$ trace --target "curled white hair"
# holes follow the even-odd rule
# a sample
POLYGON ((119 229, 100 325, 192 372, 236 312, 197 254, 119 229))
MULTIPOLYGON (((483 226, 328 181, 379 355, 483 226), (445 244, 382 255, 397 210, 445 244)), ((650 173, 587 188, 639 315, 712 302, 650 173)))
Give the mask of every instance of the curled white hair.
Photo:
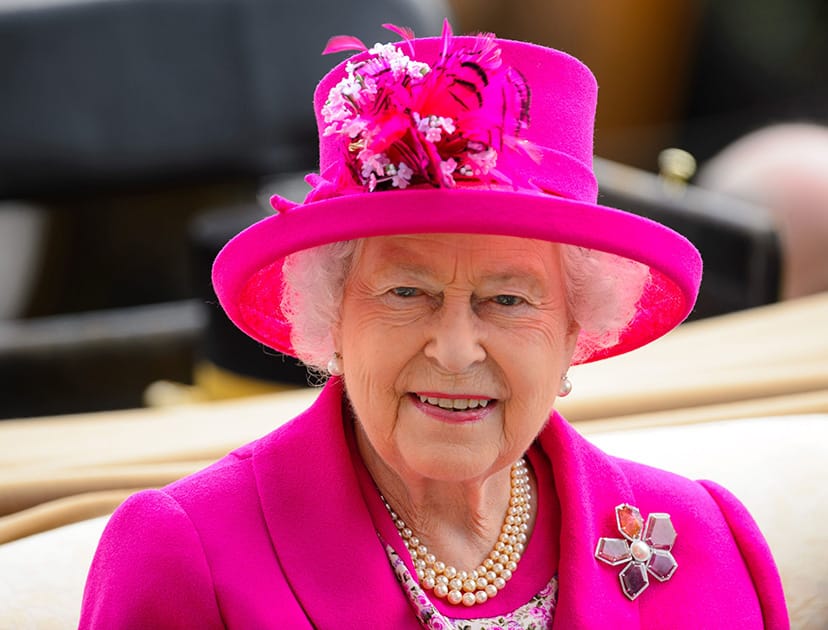
POLYGON ((595 352, 615 345, 636 315, 638 302, 650 278, 649 267, 639 262, 609 253, 570 245, 561 245, 567 299, 571 317, 578 323, 581 329, 572 362, 581 363, 595 352))
MULTIPOLYGON (((570 245, 561 245, 562 265, 565 277, 567 302, 570 315, 581 328, 573 362, 581 362, 597 351, 614 345, 635 316, 637 304, 650 277, 649 268, 645 265, 616 255, 570 245)), ((344 241, 297 252, 286 258, 283 268, 284 288, 281 309, 291 326, 291 343, 299 359, 322 374, 335 351, 333 331, 339 323, 341 304, 345 282, 352 266, 359 241, 344 241)))
POLYGON ((351 240, 329 244, 297 252, 287 257, 283 265, 284 284, 281 305, 281 311, 291 325, 291 344, 298 358, 310 368, 322 373, 335 352, 333 331, 339 322, 344 285, 352 264, 358 241, 351 240))

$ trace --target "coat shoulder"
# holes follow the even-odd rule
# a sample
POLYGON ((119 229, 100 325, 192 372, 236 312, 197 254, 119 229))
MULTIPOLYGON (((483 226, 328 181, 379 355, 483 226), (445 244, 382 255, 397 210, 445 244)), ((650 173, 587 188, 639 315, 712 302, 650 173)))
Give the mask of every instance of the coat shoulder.
MULTIPOLYGON (((670 472, 620 458, 613 458, 629 482, 638 507, 644 519, 653 513, 669 514, 676 536, 673 551, 679 566, 675 576, 683 580, 689 576, 688 588, 702 594, 706 586, 705 576, 715 576, 715 582, 728 584, 731 592, 739 601, 739 605, 748 608, 755 606, 765 628, 789 628, 787 610, 780 577, 769 546, 754 519, 742 503, 725 488, 709 480, 693 480, 670 472)), ((731 598, 729 606, 735 605, 731 598)))

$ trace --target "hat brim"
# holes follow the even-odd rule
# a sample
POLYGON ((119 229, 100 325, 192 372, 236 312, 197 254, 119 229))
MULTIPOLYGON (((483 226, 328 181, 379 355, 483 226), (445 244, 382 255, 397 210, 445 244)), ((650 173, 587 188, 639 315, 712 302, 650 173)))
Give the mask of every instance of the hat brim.
POLYGON ((698 293, 702 269, 700 254, 686 238, 654 221, 610 207, 524 191, 472 188, 438 189, 429 188, 367 193, 335 197, 297 206, 255 223, 232 239, 217 256, 213 269, 213 287, 228 316, 243 332, 272 349, 295 356, 290 340, 290 326, 280 311, 283 259, 294 252, 329 243, 383 235, 434 233, 460 233, 506 235, 574 245, 615 254, 649 266, 651 278, 638 303, 636 315, 614 346, 600 349, 580 362, 588 362, 626 352, 656 339, 682 322, 691 312, 698 293))

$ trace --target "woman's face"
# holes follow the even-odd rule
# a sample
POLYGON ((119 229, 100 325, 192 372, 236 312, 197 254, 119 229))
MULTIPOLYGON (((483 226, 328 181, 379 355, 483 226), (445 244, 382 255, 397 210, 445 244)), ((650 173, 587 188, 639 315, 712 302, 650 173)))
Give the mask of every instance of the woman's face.
POLYGON ((362 428, 361 445, 401 477, 450 481, 481 479, 514 462, 527 449, 548 418, 576 342, 578 329, 568 315, 558 246, 547 242, 500 236, 448 234, 377 237, 363 240, 345 287, 341 325, 334 338, 342 355, 347 392, 362 428))

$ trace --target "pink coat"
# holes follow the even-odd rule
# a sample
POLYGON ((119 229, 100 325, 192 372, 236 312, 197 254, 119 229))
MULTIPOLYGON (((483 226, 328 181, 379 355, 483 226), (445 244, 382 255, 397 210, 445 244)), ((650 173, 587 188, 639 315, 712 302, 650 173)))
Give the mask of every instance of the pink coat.
MULTIPOLYGON (((420 628, 394 575, 364 502, 342 426, 340 381, 334 379, 305 413, 263 438, 238 449, 210 467, 161 490, 148 490, 132 496, 115 512, 102 537, 86 584, 80 627, 113 629, 210 628, 420 628)), ((554 625, 559 628, 768 629, 783 630, 789 627, 780 580, 768 547, 749 513, 730 493, 711 482, 697 482, 604 454, 581 437, 556 413, 537 439, 552 465, 562 516, 559 569, 559 596, 554 625), (618 537, 613 508, 624 502, 637 506, 645 517, 651 512, 669 512, 678 535, 673 551, 679 567, 669 581, 652 583, 638 599, 629 602, 619 587, 618 570, 594 559, 596 542, 601 536, 618 537)))

